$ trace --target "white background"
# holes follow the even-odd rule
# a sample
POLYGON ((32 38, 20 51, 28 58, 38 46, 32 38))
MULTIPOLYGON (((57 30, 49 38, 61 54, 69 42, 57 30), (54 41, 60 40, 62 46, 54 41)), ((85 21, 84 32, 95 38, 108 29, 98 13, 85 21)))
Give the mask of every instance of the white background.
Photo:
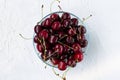
MULTIPOLYGON (((25 37, 29 37, 32 38, 33 34, 34 25, 41 19, 41 5, 44 4, 44 16, 49 13, 50 13, 50 3, 54 0, 0 0, 0 80, 60 80, 59 78, 54 75, 51 69, 51 67, 47 67, 47 69, 44 69, 45 64, 38 58, 34 50, 32 40, 26 40, 22 39, 19 35, 20 33, 24 35, 25 37)), ((88 49, 84 58, 83 62, 79 63, 76 68, 70 70, 67 75, 67 80, 120 80, 120 75, 119 77, 120 71, 120 22, 120 1, 118 0, 61 0, 60 4, 63 10, 66 11, 73 13, 81 18, 89 16, 92 13, 93 17, 86 21, 87 29, 89 36, 89 42, 88 49)), ((57 2, 52 6, 52 11, 56 11, 58 10, 57 6, 58 4, 57 2)))

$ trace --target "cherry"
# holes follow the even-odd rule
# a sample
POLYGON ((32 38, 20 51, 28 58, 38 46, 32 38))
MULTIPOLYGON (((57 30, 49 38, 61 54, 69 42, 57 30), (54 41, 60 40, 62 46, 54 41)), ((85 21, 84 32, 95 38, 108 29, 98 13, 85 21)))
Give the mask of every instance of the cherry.
POLYGON ((68 67, 67 66, 65 62, 64 61, 60 61, 58 65, 58 69, 63 71, 64 70, 68 67))
POLYGON ((34 40, 35 43, 40 43, 39 38, 37 35, 35 35, 34 40))
POLYGON ((52 19, 49 18, 45 19, 45 21, 43 21, 42 26, 45 27, 50 27, 51 25, 51 20, 52 19))
POLYGON ((53 13, 52 15, 51 13, 50 19, 54 21, 59 19, 59 15, 55 13, 53 13))
POLYGON ((40 25, 36 25, 34 28, 35 33, 37 33, 38 34, 42 29, 40 25))
POLYGON ((39 32, 38 36, 41 38, 47 39, 48 37, 48 30, 44 29, 40 32, 39 32))
POLYGON ((78 19, 74 18, 72 18, 71 21, 71 26, 77 26, 78 24, 78 19))
POLYGON ((51 35, 48 40, 50 41, 48 42, 52 44, 57 42, 58 38, 57 36, 51 35))
POLYGON ((40 53, 44 50, 43 49, 42 45, 38 44, 37 45, 37 49, 40 53))
POLYGON ((55 65, 59 64, 60 60, 55 58, 51 58, 51 62, 55 65))
POLYGON ((51 27, 52 27, 53 30, 59 30, 61 26, 61 23, 58 21, 57 21, 53 23, 51 27))
POLYGON ((86 28, 83 26, 81 26, 81 34, 85 34, 86 32, 86 28))
POLYGON ((88 41, 86 39, 80 42, 82 44, 80 44, 82 48, 86 47, 88 43, 88 41))
POLYGON ((67 62, 67 66, 68 65, 72 67, 75 67, 76 65, 76 61, 71 59, 70 58, 67 62))
POLYGON ((58 54, 62 54, 63 52, 63 46, 60 44, 56 44, 54 48, 54 49, 58 54))
POLYGON ((69 36, 67 36, 66 41, 69 45, 70 44, 74 43, 74 41, 73 37, 69 36))
POLYGON ((62 27, 66 28, 67 27, 70 25, 70 20, 69 19, 65 19, 64 21, 63 19, 62 26, 62 27))
POLYGON ((76 30, 72 28, 71 27, 68 31, 68 33, 70 36, 74 36, 76 34, 76 30))
POLYGON ((64 51, 65 53, 69 51, 71 49, 67 46, 64 46, 64 51))
POLYGON ((83 53, 82 52, 78 52, 74 54, 74 59, 78 62, 79 62, 83 60, 83 53))
POLYGON ((63 13, 61 19, 62 17, 62 20, 66 19, 70 19, 71 17, 69 13, 63 13))
POLYGON ((64 33, 62 32, 58 32, 59 39, 60 38, 64 36, 64 33))
POLYGON ((85 39, 85 35, 83 34, 79 35, 77 35, 77 39, 79 42, 83 42, 85 39))
POLYGON ((51 58, 53 53, 53 51, 51 50, 47 50, 47 52, 46 53, 49 58, 51 58))
POLYGON ((76 52, 81 50, 81 47, 79 43, 74 43, 72 46, 72 47, 75 53, 76 52))

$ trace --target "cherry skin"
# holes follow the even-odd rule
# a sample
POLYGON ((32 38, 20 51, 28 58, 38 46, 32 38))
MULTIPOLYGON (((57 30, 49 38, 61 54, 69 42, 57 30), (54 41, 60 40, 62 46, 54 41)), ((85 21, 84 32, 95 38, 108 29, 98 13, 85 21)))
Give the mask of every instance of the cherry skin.
POLYGON ((59 15, 55 13, 53 13, 50 17, 50 19, 54 21, 59 19, 59 15))
POLYGON ((85 34, 86 32, 86 28, 83 26, 81 26, 81 34, 85 34))
POLYGON ((54 49, 58 54, 62 54, 63 52, 63 46, 60 44, 56 44, 54 48, 54 49))
POLYGON ((61 26, 61 23, 58 21, 57 21, 53 23, 51 27, 52 27, 53 30, 59 30, 61 26))
POLYGON ((64 61, 60 61, 58 65, 58 69, 64 71, 62 70, 66 70, 67 66, 65 62, 64 61))
POLYGON ((68 31, 68 33, 70 36, 74 36, 76 34, 76 30, 72 28, 71 27, 68 31))
POLYGON ((76 61, 71 59, 70 58, 67 62, 67 66, 68 65, 72 67, 75 67, 76 65, 76 61))
POLYGON ((83 60, 83 53, 82 52, 78 52, 74 54, 74 59, 78 62, 79 62, 83 60))
POLYGON ((37 35, 41 38, 47 39, 48 37, 48 30, 44 29, 37 35))
POLYGON ((57 42, 58 38, 57 36, 51 35, 48 40, 50 41, 48 42, 52 44, 57 42))
POLYGON ((45 27, 50 27, 51 25, 51 20, 52 19, 49 18, 45 19, 45 21, 43 21, 42 26, 45 27))
POLYGON ((34 31, 37 35, 42 29, 40 25, 36 25, 34 28, 34 31))
POLYGON ((55 65, 59 64, 60 60, 55 58, 51 58, 51 62, 55 65))
POLYGON ((67 27, 70 25, 70 20, 69 19, 65 19, 64 21, 63 19, 62 26, 62 27, 66 28, 67 27))
POLYGON ((88 41, 86 39, 80 42, 82 43, 80 44, 82 48, 86 47, 88 45, 88 41))
POLYGON ((66 39, 66 41, 69 45, 70 44, 74 43, 74 38, 70 36, 69 35, 66 39))
POLYGON ((40 43, 39 38, 37 35, 35 35, 34 40, 35 43, 40 43))
POLYGON ((38 44, 37 45, 37 49, 40 53, 44 50, 43 49, 42 45, 38 44))
POLYGON ((77 26, 78 24, 78 19, 74 18, 72 18, 71 21, 71 26, 77 26))
POLYGON ((69 13, 68 13, 63 13, 61 19, 63 20, 72 18, 71 17, 69 13))
POLYGON ((72 46, 72 47, 75 53, 76 52, 77 52, 81 50, 81 47, 79 43, 74 43, 72 46))

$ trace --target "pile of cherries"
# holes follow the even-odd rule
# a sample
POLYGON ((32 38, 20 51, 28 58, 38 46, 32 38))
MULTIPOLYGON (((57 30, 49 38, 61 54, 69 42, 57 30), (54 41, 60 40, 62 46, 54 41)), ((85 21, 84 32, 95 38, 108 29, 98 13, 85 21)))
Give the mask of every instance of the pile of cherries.
POLYGON ((57 66, 59 70, 66 70, 66 69, 68 66, 73 67, 75 67, 77 63, 82 61, 83 59, 83 53, 82 48, 85 48, 87 46, 88 42, 85 37, 86 29, 83 25, 79 25, 79 22, 77 18, 75 17, 72 18, 70 13, 64 12, 63 12, 61 16, 57 13, 53 13, 39 24, 37 24, 34 28, 35 35, 34 38, 34 43, 36 43, 36 47, 39 52, 39 56, 40 55, 42 60, 46 62, 46 61, 50 60, 53 66, 57 66))

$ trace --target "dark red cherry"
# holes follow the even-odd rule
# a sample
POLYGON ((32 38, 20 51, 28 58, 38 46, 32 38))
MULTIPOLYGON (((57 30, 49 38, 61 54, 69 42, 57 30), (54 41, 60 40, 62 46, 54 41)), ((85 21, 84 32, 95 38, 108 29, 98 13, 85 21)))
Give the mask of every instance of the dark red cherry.
POLYGON ((48 40, 50 44, 51 43, 52 44, 57 42, 58 38, 57 36, 51 35, 48 40))
POLYGON ((59 64, 60 60, 56 58, 51 58, 51 62, 55 65, 59 64))
POLYGON ((45 19, 45 21, 43 21, 41 25, 44 27, 50 27, 51 25, 51 20, 52 19, 49 18, 45 19))
POLYGON ((81 42, 85 40, 85 35, 83 34, 79 35, 77 35, 77 41, 80 42, 81 42))
POLYGON ((60 38, 64 36, 64 33, 62 32, 58 32, 59 39, 60 38))
POLYGON ((59 15, 55 13, 53 13, 50 17, 50 19, 54 21, 59 19, 59 15))
POLYGON ((51 27, 52 27, 53 30, 59 30, 61 26, 61 23, 58 21, 57 21, 53 23, 51 27))
POLYGON ((70 20, 68 19, 64 20, 63 19, 62 26, 62 27, 66 28, 67 27, 70 25, 70 20))
POLYGON ((78 52, 74 54, 74 59, 78 62, 79 62, 83 60, 83 53, 82 52, 78 52))
POLYGON ((88 45, 88 41, 86 39, 82 41, 81 40, 80 44, 82 48, 86 47, 88 45))
POLYGON ((58 54, 62 54, 63 52, 63 46, 60 44, 56 44, 54 48, 54 49, 58 54))
POLYGON ((60 56, 60 60, 63 60, 67 58, 67 54, 64 54, 60 56))
POLYGON ((62 20, 66 19, 70 19, 71 17, 69 13, 63 13, 61 19, 62 17, 62 20))
POLYGON ((40 32, 39 32, 38 36, 41 38, 47 39, 48 37, 48 30, 44 29, 40 32))
POLYGON ((76 52, 77 52, 81 50, 81 47, 79 43, 74 43, 72 46, 72 47, 75 53, 76 52))
POLYGON ((60 61, 58 65, 58 69, 64 71, 62 70, 66 70, 67 66, 65 62, 64 61, 60 61))
POLYGON ((70 49, 68 46, 64 46, 64 53, 68 52, 70 49))
POLYGON ((72 28, 71 27, 68 31, 68 33, 70 36, 74 36, 76 34, 76 30, 72 28))
POLYGON ((38 33, 42 30, 42 28, 40 25, 36 25, 34 28, 35 33, 39 34, 38 33))
POLYGON ((38 44, 37 45, 37 49, 40 53, 44 50, 43 49, 42 45, 38 44))
POLYGON ((34 40, 35 43, 40 43, 39 38, 37 35, 35 35, 34 40))
POLYGON ((81 28, 81 34, 85 34, 86 33, 86 29, 83 25, 81 28))
POLYGON ((74 43, 74 38, 70 36, 67 36, 66 41, 69 45, 70 44, 74 43))
POLYGON ((76 65, 76 61, 71 59, 70 58, 67 62, 67 66, 68 65, 72 67, 75 67, 76 65))
POLYGON ((77 26, 78 24, 78 19, 74 18, 72 18, 71 21, 71 26, 77 26))

